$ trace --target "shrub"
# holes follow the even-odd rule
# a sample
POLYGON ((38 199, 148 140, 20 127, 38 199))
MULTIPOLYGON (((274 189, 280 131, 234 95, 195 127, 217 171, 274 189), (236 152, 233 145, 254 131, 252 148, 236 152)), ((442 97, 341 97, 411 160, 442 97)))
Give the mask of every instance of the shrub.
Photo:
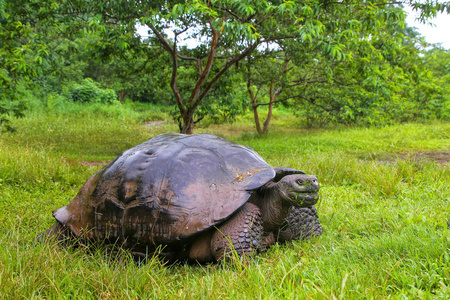
POLYGON ((103 89, 99 88, 95 82, 90 78, 85 78, 81 84, 75 84, 69 88, 69 93, 68 98, 72 99, 72 101, 81 103, 92 102, 108 104, 112 104, 113 102, 117 100, 117 96, 114 90, 110 89, 103 89))
POLYGON ((110 89, 100 89, 98 99, 100 103, 107 104, 113 104, 116 100, 117 102, 117 95, 114 90, 110 89))

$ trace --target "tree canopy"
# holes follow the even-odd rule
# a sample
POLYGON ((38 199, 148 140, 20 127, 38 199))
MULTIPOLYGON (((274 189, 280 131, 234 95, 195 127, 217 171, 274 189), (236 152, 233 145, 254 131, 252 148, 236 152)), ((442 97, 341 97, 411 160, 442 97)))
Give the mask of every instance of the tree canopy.
POLYGON ((417 99, 416 107, 424 107, 439 91, 430 87, 430 76, 424 68, 419 54, 422 50, 416 39, 405 32, 403 3, 420 12, 420 19, 424 22, 439 12, 450 12, 450 3, 437 1, 339 1, 319 0, 297 1, 244 1, 230 0, 200 1, 66 0, 16 1, 0 0, 0 55, 0 116, 21 111, 24 105, 17 101, 17 85, 19 81, 29 82, 44 78, 48 83, 51 77, 62 79, 93 77, 117 91, 121 99, 132 94, 137 99, 176 105, 175 119, 179 120, 181 133, 192 133, 196 122, 206 115, 215 114, 222 106, 223 115, 229 118, 243 110, 242 107, 251 102, 257 119, 257 106, 266 105, 270 107, 263 131, 267 132, 271 108, 276 103, 302 107, 312 115, 318 112, 337 121, 351 122, 362 117, 378 118, 379 108, 402 102, 407 96, 417 99), (148 35, 143 37, 136 33, 139 27, 148 29, 148 35), (257 103, 255 98, 257 90, 262 101, 257 103), (416 86, 428 87, 426 92, 416 86))

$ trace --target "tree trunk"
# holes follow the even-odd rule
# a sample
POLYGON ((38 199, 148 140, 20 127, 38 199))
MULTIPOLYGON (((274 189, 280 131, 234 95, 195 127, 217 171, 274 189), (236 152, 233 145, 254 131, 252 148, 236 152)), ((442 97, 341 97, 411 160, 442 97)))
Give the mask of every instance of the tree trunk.
POLYGON ((272 80, 270 90, 270 98, 268 111, 266 119, 263 125, 263 130, 262 134, 267 134, 268 132, 268 128, 270 123, 273 110, 273 104, 277 96, 277 93, 274 93, 274 83, 272 80))
POLYGON ((256 96, 254 92, 251 88, 252 82, 251 66, 251 62, 250 57, 247 57, 247 89, 249 93, 252 105, 253 112, 254 114, 254 118, 256 129, 259 134, 263 134, 262 133, 258 112, 258 106, 259 106, 256 101, 256 96))
POLYGON ((181 117, 182 119, 182 124, 180 124, 180 133, 185 134, 193 134, 195 125, 193 114, 194 116, 194 111, 189 110, 191 109, 186 109, 183 113, 181 117))
POLYGON ((194 113, 200 103, 223 74, 232 66, 249 55, 259 45, 260 41, 258 38, 253 44, 249 45, 241 52, 227 61, 225 64, 207 84, 207 80, 212 69, 218 47, 219 37, 222 31, 217 31, 212 24, 212 18, 209 22, 212 33, 211 45, 204 70, 202 67, 202 59, 180 55, 177 50, 177 33, 175 33, 174 43, 169 42, 151 23, 147 24, 156 36, 165 50, 171 54, 172 58, 172 73, 170 85, 176 100, 181 116, 180 133, 192 134, 195 126, 194 118, 194 113), (178 73, 178 58, 185 60, 190 60, 197 61, 199 68, 199 76, 188 100, 185 104, 177 85, 178 73))
POLYGON ((258 105, 256 102, 256 97, 253 91, 248 86, 248 91, 250 95, 252 105, 254 116, 255 123, 256 129, 259 134, 262 134, 262 132, 259 118, 258 111, 258 105))
POLYGON ((123 105, 125 99, 126 93, 124 89, 120 91, 119 90, 120 97, 120 101, 123 105))

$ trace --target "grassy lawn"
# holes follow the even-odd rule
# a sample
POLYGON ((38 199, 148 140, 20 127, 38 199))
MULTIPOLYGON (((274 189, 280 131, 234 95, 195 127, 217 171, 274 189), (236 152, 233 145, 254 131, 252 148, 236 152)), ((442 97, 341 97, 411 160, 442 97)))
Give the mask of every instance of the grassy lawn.
POLYGON ((317 176, 321 184, 321 200, 317 206, 324 232, 320 237, 272 247, 268 252, 244 262, 201 266, 193 265, 163 266, 156 258, 143 265, 136 265, 126 252, 113 256, 104 256, 101 250, 73 249, 56 249, 50 245, 34 243, 34 237, 54 223, 51 211, 68 203, 87 179, 106 162, 124 150, 163 132, 178 131, 173 123, 144 124, 142 115, 110 115, 102 113, 78 111, 70 114, 31 115, 15 122, 17 133, 0 133, 0 275, 0 299, 242 299, 408 299, 450 299, 450 233, 447 223, 450 218, 450 164, 438 163, 432 159, 450 153, 450 123, 406 124, 380 128, 342 128, 309 130, 299 127, 286 125, 290 119, 275 119, 272 132, 266 136, 255 135, 251 122, 244 118, 232 125, 212 125, 195 131, 214 133, 256 149, 271 165, 296 168, 317 176))

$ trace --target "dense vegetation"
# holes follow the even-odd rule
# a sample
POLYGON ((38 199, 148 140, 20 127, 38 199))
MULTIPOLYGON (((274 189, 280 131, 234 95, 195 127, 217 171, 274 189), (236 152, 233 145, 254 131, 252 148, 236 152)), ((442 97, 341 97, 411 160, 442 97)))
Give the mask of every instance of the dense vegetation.
MULTIPOLYGON (((305 125, 316 126, 333 123, 380 125, 427 119, 449 120, 449 78, 450 52, 437 46, 425 51, 427 45, 413 29, 405 26, 405 14, 401 5, 382 0, 364 1, 218 1, 144 1, 0 0, 0 122, 7 125, 11 116, 22 116, 30 94, 50 103, 57 99, 67 101, 112 103, 130 100, 170 107, 171 115, 178 122, 180 132, 192 133, 195 125, 208 119, 213 122, 232 121, 239 115, 252 109, 257 132, 267 134, 274 106, 284 106, 294 112, 305 125), (261 109, 267 107, 267 117, 261 117, 261 109)), ((449 2, 408 0, 401 3, 412 5, 420 13, 422 21, 450 8, 449 2)))
POLYGON ((450 282, 450 234, 446 224, 450 217, 450 177, 448 157, 450 127, 448 123, 410 124, 361 129, 327 129, 307 130, 293 124, 297 117, 278 109, 272 122, 276 131, 264 136, 254 133, 251 114, 244 116, 231 125, 213 125, 196 130, 217 134, 254 148, 272 165, 299 168, 320 178, 322 199, 317 206, 325 234, 312 240, 272 247, 269 252, 243 263, 237 262, 226 265, 180 266, 163 267, 156 259, 137 266, 125 252, 117 256, 104 256, 101 249, 58 249, 50 245, 34 243, 34 237, 54 223, 51 211, 68 203, 85 181, 106 162, 122 151, 157 134, 178 129, 175 123, 144 124, 141 120, 151 118, 148 113, 153 107, 138 110, 126 104, 115 110, 113 119, 109 106, 101 104, 79 104, 75 103, 57 111, 40 112, 16 121, 17 133, 2 133, 0 139, 0 237, 0 299, 152 299, 157 298, 216 299, 220 298, 245 299, 265 298, 270 299, 348 299, 363 298, 374 299, 395 298, 448 299, 450 282), (433 160, 440 155, 447 153, 447 166, 433 160))

